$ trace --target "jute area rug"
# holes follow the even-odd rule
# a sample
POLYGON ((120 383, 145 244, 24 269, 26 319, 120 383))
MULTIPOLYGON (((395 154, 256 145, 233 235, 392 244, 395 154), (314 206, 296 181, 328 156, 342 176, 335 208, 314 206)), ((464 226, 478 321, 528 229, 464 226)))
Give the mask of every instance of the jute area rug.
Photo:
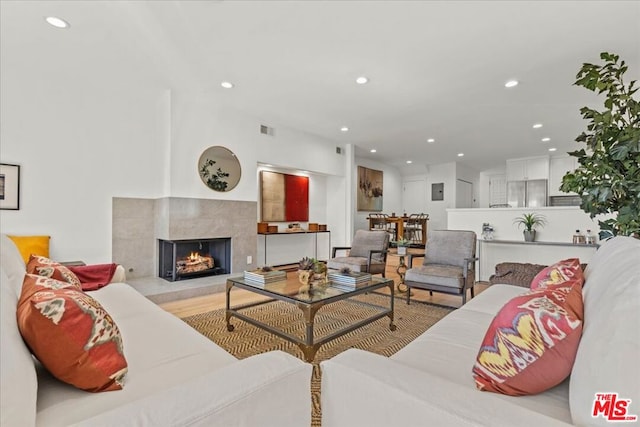
MULTIPOLYGON (((320 375, 319 362, 330 358, 349 348, 357 348, 390 357, 454 309, 412 301, 411 305, 407 305, 403 298, 395 298, 394 321, 398 328, 393 332, 389 330, 389 319, 385 317, 323 345, 315 356, 313 374, 311 382, 312 416, 312 427, 319 427, 321 423, 320 392, 320 375)), ((224 308, 184 318, 185 322, 240 359, 272 350, 282 350, 304 360, 303 355, 298 346, 234 317, 231 321, 235 328, 234 332, 228 332, 224 318, 224 308)), ((372 313, 372 309, 357 303, 359 301, 388 307, 389 301, 388 296, 373 293, 323 306, 316 315, 314 327, 316 337, 320 337, 354 323, 372 313)), ((247 315, 302 338, 304 334, 304 324, 301 311, 292 304, 278 301, 243 310, 247 315)))

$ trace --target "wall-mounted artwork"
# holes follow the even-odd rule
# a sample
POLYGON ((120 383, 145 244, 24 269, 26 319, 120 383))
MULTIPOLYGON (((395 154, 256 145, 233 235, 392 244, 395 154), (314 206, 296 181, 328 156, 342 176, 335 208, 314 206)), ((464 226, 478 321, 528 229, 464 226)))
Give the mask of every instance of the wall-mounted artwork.
POLYGON ((305 176, 300 176, 268 171, 261 171, 260 176, 261 206, 261 221, 268 222, 308 221, 309 217, 309 178, 305 176))
POLYGON ((357 211, 367 211, 380 212, 383 208, 383 172, 360 166, 358 166, 358 179, 357 202, 357 211))
POLYGON ((227 148, 220 146, 213 146, 206 149, 202 154, 198 162, 198 170, 200 177, 204 184, 211 189, 216 191, 223 192, 229 191, 236 187, 241 177, 241 166, 235 154, 227 148))
POLYGON ((20 178, 20 166, 11 164, 0 164, 0 209, 11 210, 19 210, 19 198, 20 192, 19 188, 20 178))

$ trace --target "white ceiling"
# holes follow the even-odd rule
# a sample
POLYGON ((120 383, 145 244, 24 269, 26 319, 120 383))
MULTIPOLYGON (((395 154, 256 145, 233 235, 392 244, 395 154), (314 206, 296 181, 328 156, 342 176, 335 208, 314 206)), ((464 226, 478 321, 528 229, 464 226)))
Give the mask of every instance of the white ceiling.
POLYGON ((587 125, 579 116, 579 107, 600 104, 594 94, 572 85, 582 62, 596 62, 601 51, 617 53, 630 65, 627 80, 640 78, 640 1, 182 1, 1 1, 2 84, 20 84, 20 80, 56 77, 72 80, 76 85, 115 85, 140 89, 168 88, 217 98, 221 104, 246 111, 271 127, 286 126, 323 136, 335 145, 356 144, 356 154, 398 167, 404 175, 425 172, 426 165, 459 161, 479 171, 502 166, 506 158, 549 154, 548 147, 558 147, 557 154, 579 148, 573 140, 587 125), (57 30, 44 23, 43 16, 56 15, 72 23, 69 30, 57 30), (516 88, 506 89, 503 84, 513 77, 521 82, 516 88), (363 74, 371 79, 367 85, 357 85, 354 79, 363 74), (219 87, 223 79, 236 85, 230 90, 219 87), (540 130, 531 128, 536 121, 545 124, 540 130), (539 142, 545 136, 552 138, 548 144, 539 142), (349 126, 350 132, 340 132, 340 126, 349 126), (436 144, 427 144, 427 138, 435 138, 436 144))

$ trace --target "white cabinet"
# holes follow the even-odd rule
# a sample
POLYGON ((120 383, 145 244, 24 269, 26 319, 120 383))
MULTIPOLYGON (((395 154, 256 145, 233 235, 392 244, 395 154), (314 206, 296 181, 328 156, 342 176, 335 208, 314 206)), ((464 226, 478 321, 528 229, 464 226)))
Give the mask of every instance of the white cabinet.
POLYGON ((549 179, 549 159, 547 155, 542 157, 536 157, 517 159, 511 159, 507 160, 506 173, 507 181, 519 181, 526 180, 549 179))
POLYGON ((560 157, 555 157, 551 158, 549 164, 550 168, 549 177, 549 196, 560 196, 575 195, 577 194, 572 192, 568 193, 560 191, 559 188, 562 183, 563 176, 568 172, 575 170, 578 166, 577 158, 570 156, 562 156, 560 157))

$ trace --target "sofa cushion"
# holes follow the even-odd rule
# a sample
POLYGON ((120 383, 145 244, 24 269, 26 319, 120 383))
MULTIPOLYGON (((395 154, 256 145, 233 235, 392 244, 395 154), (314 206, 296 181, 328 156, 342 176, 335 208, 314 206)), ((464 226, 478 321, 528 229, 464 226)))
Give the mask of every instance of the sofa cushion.
POLYGON ((601 246, 591 259, 585 271, 586 282, 583 289, 585 316, 583 332, 570 379, 570 400, 572 417, 576 425, 612 425, 601 412, 594 418, 592 413, 597 393, 618 393, 618 400, 627 399, 631 401, 627 414, 640 416, 640 364, 637 359, 640 354, 640 343, 638 332, 640 322, 640 240, 629 237, 618 236, 610 240, 601 242, 601 246))
POLYGON ((127 363, 124 357, 120 332, 112 318, 97 301, 68 283, 45 277, 27 274, 24 280, 22 295, 19 301, 17 315, 19 328, 23 338, 34 354, 47 370, 58 379, 81 389, 94 392, 122 389, 124 376, 127 372, 127 363))
POLYGON ((473 369, 473 375, 478 389, 516 396, 540 393, 561 383, 570 374, 582 331, 583 307, 581 288, 578 281, 536 290, 514 298, 505 304, 495 317, 485 335, 473 369))
POLYGON ((49 250, 50 236, 21 236, 9 235, 8 237, 14 242, 26 264, 29 260, 31 255, 33 254, 46 257, 49 257, 49 250))
POLYGON ((407 271, 405 277, 405 281, 412 281, 461 289, 464 285, 463 268, 461 267, 450 265, 429 264, 412 268, 407 271))
POLYGON ((584 283, 584 278, 582 269, 578 258, 571 258, 569 259, 561 260, 543 269, 538 273, 536 275, 531 282, 530 289, 534 290, 539 288, 543 288, 551 285, 555 285, 574 280, 580 282, 581 287, 584 283))
POLYGON ((28 273, 46 277, 72 284, 77 290, 82 290, 82 286, 78 277, 65 266, 51 260, 43 256, 31 255, 26 268, 28 273))
MULTIPOLYGON (((113 283, 89 294, 106 309, 119 327, 123 339, 128 367, 125 387, 120 391, 105 393, 88 393, 60 382, 44 370, 39 371, 38 386, 38 426, 45 427, 75 425, 83 421, 147 397, 156 393, 187 382, 237 362, 236 358, 184 322, 152 302, 126 283, 113 283)), ((174 404, 178 404, 188 397, 176 395, 174 404)), ((227 386, 216 384, 218 388, 227 386)))
MULTIPOLYGON (((9 280, 3 268, 0 268, 0 315, 0 426, 34 426, 36 418, 37 385, 36 371, 33 359, 20 334, 16 319, 17 297, 11 287, 5 285, 9 280)), ((2 257, 6 256, 3 251, 2 257)))
POLYGON ((0 237, 0 266, 5 273, 8 280, 0 282, 3 287, 9 287, 13 292, 17 305, 17 300, 21 293, 23 279, 25 274, 25 263, 16 246, 10 238, 3 233, 0 237))

